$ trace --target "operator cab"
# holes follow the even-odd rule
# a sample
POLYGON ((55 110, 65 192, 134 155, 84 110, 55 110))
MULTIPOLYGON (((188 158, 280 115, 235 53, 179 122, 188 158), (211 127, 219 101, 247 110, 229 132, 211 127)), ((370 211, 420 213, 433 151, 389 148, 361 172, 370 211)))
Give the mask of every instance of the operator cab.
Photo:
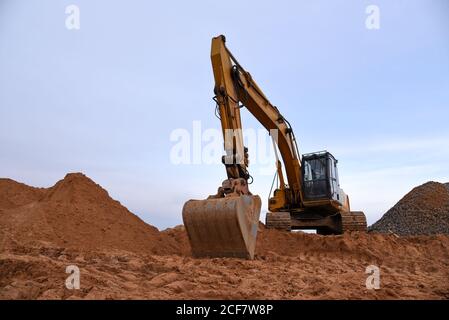
POLYGON ((326 151, 322 151, 320 152, 311 153, 303 155, 302 160, 303 192, 305 200, 335 200, 341 203, 344 201, 340 189, 338 176, 337 163, 338 162, 332 154, 326 151))

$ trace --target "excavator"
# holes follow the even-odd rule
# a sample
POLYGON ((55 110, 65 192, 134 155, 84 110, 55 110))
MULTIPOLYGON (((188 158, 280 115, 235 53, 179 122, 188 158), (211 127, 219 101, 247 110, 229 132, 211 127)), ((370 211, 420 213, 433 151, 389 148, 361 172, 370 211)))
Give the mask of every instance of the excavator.
POLYGON ((330 152, 322 151, 300 155, 294 133, 289 122, 267 98, 248 72, 239 63, 226 46, 226 38, 222 35, 212 38, 211 59, 215 83, 214 90, 217 116, 220 120, 224 139, 224 155, 222 159, 228 177, 218 189, 217 193, 203 200, 189 200, 184 204, 182 212, 183 220, 194 257, 234 257, 250 259, 254 257, 261 207, 261 198, 249 192, 249 185, 253 180, 248 171, 248 148, 244 146, 240 110, 243 106, 259 121, 272 137, 276 158, 276 172, 278 185, 269 199, 265 222, 266 227, 285 231, 314 229, 319 234, 328 235, 354 231, 366 232, 367 228, 366 218, 363 212, 350 210, 349 198, 340 187, 336 159, 330 152))

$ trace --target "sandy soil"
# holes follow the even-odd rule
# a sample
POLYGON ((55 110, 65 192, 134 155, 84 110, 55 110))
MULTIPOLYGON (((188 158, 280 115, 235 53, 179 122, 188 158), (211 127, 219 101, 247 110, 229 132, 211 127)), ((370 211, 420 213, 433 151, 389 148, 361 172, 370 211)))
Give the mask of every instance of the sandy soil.
POLYGON ((82 174, 69 175, 50 189, 37 189, 6 179, 0 179, 0 299, 188 299, 379 299, 449 299, 449 237, 444 235, 400 237, 394 235, 355 233, 338 236, 323 236, 300 233, 287 233, 266 229, 260 224, 255 260, 250 261, 230 258, 191 259, 186 234, 182 226, 160 232, 155 228, 145 223, 107 195, 106 191, 82 174), (79 291, 65 288, 66 269, 70 265, 79 266, 81 278, 79 291), (380 290, 367 290, 365 283, 368 275, 364 272, 369 265, 380 267, 380 290))
POLYGON ((302 234, 292 235, 263 230, 260 235, 256 259, 252 261, 226 258, 195 259, 183 254, 165 255, 148 255, 115 250, 103 251, 82 251, 41 244, 31 247, 16 246, 13 250, 0 253, 0 297, 18 299, 132 299, 136 298, 153 299, 207 299, 211 298, 226 299, 401 299, 409 298, 416 299, 449 299, 449 238, 441 236, 432 237, 398 238, 394 236, 357 234, 330 237, 302 234), (81 280, 81 290, 69 290, 65 288, 66 266, 74 264, 80 268, 81 280), (367 290, 365 284, 366 278, 365 269, 369 264, 380 267, 381 281, 379 290, 367 290), (284 250, 271 251, 279 246, 284 250))

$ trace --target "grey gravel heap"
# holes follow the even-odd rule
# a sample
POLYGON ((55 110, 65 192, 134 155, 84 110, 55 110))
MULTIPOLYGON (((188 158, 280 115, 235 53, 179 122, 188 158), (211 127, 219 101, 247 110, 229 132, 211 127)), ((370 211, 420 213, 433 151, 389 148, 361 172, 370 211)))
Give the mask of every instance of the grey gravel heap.
POLYGON ((383 233, 393 233, 399 235, 421 235, 444 234, 449 234, 449 183, 444 184, 436 182, 428 182, 415 188, 402 198, 398 203, 385 213, 381 219, 369 227, 369 231, 383 233))

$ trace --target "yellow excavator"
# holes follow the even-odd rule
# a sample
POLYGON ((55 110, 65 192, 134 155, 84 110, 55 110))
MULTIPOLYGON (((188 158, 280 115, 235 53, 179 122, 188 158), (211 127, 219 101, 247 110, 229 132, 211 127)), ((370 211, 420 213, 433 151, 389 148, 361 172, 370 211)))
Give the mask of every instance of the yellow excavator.
POLYGON ((276 156, 276 172, 279 183, 269 200, 265 223, 266 228, 273 228, 282 230, 315 229, 319 235, 340 234, 349 231, 367 231, 366 216, 361 212, 350 211, 349 198, 339 186, 337 161, 331 153, 324 151, 300 155, 291 125, 266 97, 247 71, 239 63, 225 45, 225 37, 221 35, 212 39, 211 58, 215 82, 214 89, 217 115, 220 120, 223 133, 225 154, 221 159, 226 168, 227 178, 218 189, 217 193, 204 200, 190 200, 184 204, 182 213, 193 256, 198 257, 236 257, 252 259, 254 255, 262 199, 249 191, 248 182, 253 180, 248 171, 248 149, 244 146, 240 110, 244 106, 269 132, 272 137, 276 156), (285 169, 286 181, 283 173, 282 162, 285 169), (278 158, 278 150, 283 161, 278 158))

